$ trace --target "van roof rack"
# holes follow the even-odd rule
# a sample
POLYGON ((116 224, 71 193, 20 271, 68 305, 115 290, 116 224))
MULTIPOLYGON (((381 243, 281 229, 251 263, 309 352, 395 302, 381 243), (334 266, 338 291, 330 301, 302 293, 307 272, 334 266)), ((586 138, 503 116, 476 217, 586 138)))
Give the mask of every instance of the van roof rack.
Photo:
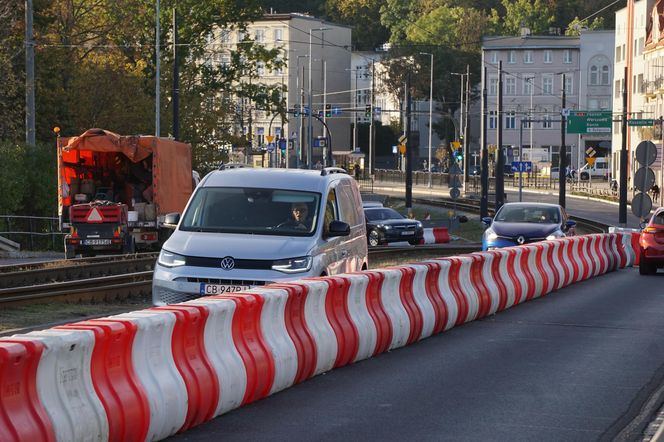
POLYGON ((218 170, 236 169, 243 168, 248 168, 247 164, 241 163, 225 163, 221 162, 218 167, 218 170))
POLYGON ((345 174, 348 172, 342 168, 336 167, 326 167, 321 170, 321 176, 325 176, 330 174, 341 173, 345 174))

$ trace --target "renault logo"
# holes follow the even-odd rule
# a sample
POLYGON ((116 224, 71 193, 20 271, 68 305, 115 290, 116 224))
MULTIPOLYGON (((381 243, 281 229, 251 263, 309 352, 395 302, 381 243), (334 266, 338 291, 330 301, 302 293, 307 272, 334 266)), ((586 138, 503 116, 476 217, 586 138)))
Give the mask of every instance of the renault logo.
MULTIPOLYGON (((523 245, 524 244, 526 240, 524 236, 523 235, 519 235, 516 240, 519 245, 523 245)), ((223 263, 222 261, 222 265, 223 267, 223 263)))
POLYGON ((224 257, 221 261, 220 267, 224 270, 229 271, 233 269, 235 265, 234 259, 232 257, 228 256, 224 257))

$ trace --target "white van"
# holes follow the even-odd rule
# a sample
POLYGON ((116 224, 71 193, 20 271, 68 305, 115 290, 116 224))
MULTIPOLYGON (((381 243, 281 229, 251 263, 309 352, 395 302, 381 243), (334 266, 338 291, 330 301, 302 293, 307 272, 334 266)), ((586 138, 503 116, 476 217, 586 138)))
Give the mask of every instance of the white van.
POLYGON ((593 178, 598 177, 596 178, 608 179, 611 173, 609 161, 609 158, 605 157, 598 157, 591 167, 587 162, 579 171, 580 175, 579 176, 581 180, 588 180, 592 177, 593 178))
POLYGON ((321 170, 232 168, 225 167, 204 177, 191 197, 183 214, 168 214, 166 221, 176 229, 163 246, 155 267, 152 290, 153 304, 160 305, 181 302, 202 296, 232 293, 275 282, 364 270, 368 267, 365 220, 358 185, 342 168, 326 168, 321 170), (292 215, 308 211, 306 219, 295 228, 292 224, 292 215))

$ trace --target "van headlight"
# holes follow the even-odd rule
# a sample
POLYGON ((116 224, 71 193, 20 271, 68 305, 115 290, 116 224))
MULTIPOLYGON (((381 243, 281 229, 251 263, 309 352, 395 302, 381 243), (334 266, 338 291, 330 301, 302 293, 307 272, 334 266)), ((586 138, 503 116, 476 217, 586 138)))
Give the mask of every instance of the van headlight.
POLYGON ((175 267, 182 266, 186 264, 186 259, 184 256, 170 252, 166 250, 162 249, 159 255, 158 260, 158 264, 167 267, 175 267))
POLYGON ((278 271, 285 273, 297 273, 309 271, 311 268, 313 260, 311 256, 300 257, 273 261, 272 269, 278 271))

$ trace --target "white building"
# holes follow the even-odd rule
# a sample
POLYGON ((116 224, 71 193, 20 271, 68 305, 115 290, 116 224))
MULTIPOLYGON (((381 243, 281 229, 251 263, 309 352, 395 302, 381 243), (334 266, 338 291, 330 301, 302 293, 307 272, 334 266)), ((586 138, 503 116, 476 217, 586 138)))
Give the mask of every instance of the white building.
MULTIPOLYGON (((283 69, 270 71, 259 65, 258 69, 261 83, 283 85, 287 91, 286 100, 288 109, 295 110, 311 107, 316 115, 325 109, 325 103, 335 107, 343 103, 349 103, 349 77, 346 71, 350 66, 351 28, 302 14, 292 13, 288 14, 266 14, 263 18, 248 25, 247 31, 252 39, 270 48, 280 48, 287 65, 283 69)), ((291 166, 307 162, 309 117, 289 115, 289 119, 282 122, 280 117, 254 108, 251 103, 242 103, 242 112, 249 114, 242 119, 248 122, 243 124, 245 133, 249 133, 253 149, 268 145, 267 136, 283 137, 292 140, 293 149, 289 151, 291 166)), ((329 118, 321 118, 328 127, 333 149, 343 146, 348 147, 349 131, 348 117, 342 118, 333 116, 329 118)), ((230 50, 243 40, 244 36, 240 31, 220 30, 214 39, 230 50)), ((327 131, 317 118, 311 118, 312 137, 325 136, 327 131)), ((312 147, 312 165, 322 160, 326 148, 312 147)), ((227 64, 230 60, 230 52, 218 56, 218 62, 227 64)), ((259 166, 264 159, 255 155, 254 163, 259 166)))

